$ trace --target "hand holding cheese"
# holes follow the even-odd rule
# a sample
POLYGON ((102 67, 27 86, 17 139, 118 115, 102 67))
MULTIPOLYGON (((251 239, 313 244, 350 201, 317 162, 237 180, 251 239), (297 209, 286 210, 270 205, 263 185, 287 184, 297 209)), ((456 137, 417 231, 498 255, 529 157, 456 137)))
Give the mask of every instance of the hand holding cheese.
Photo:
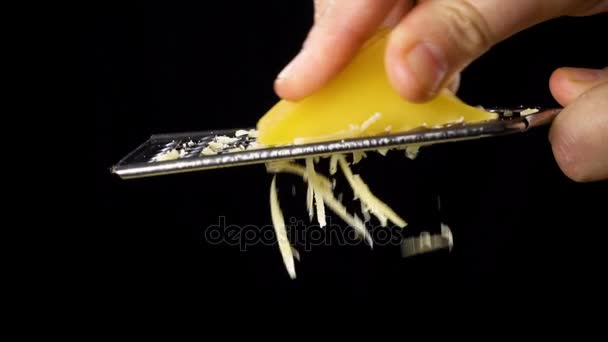
POLYGON ((561 114, 554 121, 550 134, 550 139, 557 162, 566 175, 572 179, 581 182, 603 180, 608 180, 608 67, 601 70, 596 70, 572 68, 563 68, 557 70, 551 78, 551 90, 555 98, 565 107, 561 114))
POLYGON ((278 76, 275 87, 280 97, 290 100, 299 100, 311 94, 331 80, 355 55, 357 50, 381 27, 393 27, 386 53, 386 72, 393 86, 406 100, 419 102, 429 100, 467 65, 493 45, 522 30, 544 21, 561 16, 579 16, 595 14, 608 11, 608 1, 586 0, 421 0, 414 6, 414 0, 315 0, 315 22, 299 54, 278 76))
MULTIPOLYGON (((522 30, 544 21, 562 16, 578 16, 591 15, 608 11, 608 0, 511 0, 419 0, 417 6, 413 0, 315 0, 315 22, 300 53, 278 76, 275 85, 276 93, 285 100, 296 101, 304 99, 326 86, 347 67, 367 40, 382 26, 393 27, 384 54, 384 69, 388 82, 401 97, 412 103, 425 103, 439 96, 441 102, 445 93, 441 90, 449 85, 463 68, 495 44, 522 30)), ((568 148, 568 154, 554 144, 554 150, 562 168, 567 175, 576 180, 597 179, 598 176, 586 176, 586 166, 577 166, 574 174, 572 166, 567 167, 563 156, 572 154, 575 148, 568 148)), ((608 178, 605 159, 608 154, 594 154, 597 149, 590 149, 583 154, 596 169, 604 169, 603 173, 592 172, 602 178, 608 178)), ((599 137, 606 136, 605 125, 588 126, 577 133, 571 131, 584 125, 573 125, 569 132, 578 136, 599 137)), ((580 107, 587 101, 599 101, 597 95, 590 97, 582 97, 571 104, 580 107)), ((560 132, 567 132, 556 126, 552 141, 560 141, 560 132)), ((574 109, 566 108, 565 114, 574 120, 574 109)), ((570 156, 568 160, 582 162, 580 157, 570 156)), ((284 112, 286 108, 274 108, 275 112, 284 112)), ((607 108, 601 110, 605 118, 607 108)), ((558 119, 556 125, 567 120, 558 119)), ((595 89, 592 93, 596 94, 602 90, 595 89)))
POLYGON ((344 139, 388 133, 404 132, 420 127, 433 127, 458 122, 478 122, 495 118, 495 114, 465 104, 448 91, 443 92, 432 100, 425 103, 413 103, 404 99, 392 88, 384 70, 384 54, 388 41, 388 30, 381 30, 365 44, 343 70, 320 89, 311 95, 298 101, 281 100, 258 122, 258 141, 265 145, 280 145, 306 143, 344 139))

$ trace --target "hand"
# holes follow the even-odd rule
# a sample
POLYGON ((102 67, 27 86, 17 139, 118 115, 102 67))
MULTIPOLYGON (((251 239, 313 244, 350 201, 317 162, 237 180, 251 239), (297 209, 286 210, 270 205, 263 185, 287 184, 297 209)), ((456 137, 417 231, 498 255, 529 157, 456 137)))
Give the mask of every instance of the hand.
POLYGON ((563 68, 558 70, 551 76, 550 85, 553 96, 565 108, 556 118, 551 128, 549 136, 555 157, 560 167, 565 174, 572 179, 580 182, 602 180, 608 179, 608 67, 601 70, 563 68))
MULTIPOLYGON (((326 83, 346 65, 365 41, 381 26, 393 27, 386 54, 385 61, 388 78, 401 96, 412 102, 430 101, 443 87, 457 86, 459 72, 495 44, 522 30, 547 20, 562 16, 584 16, 608 11, 608 0, 419 0, 416 6, 413 0, 315 0, 315 22, 299 54, 279 75, 275 83, 275 90, 283 99, 296 100, 306 97, 326 83)), ((573 82, 568 81, 577 73, 572 69, 560 69, 553 75, 550 85, 555 98, 566 107, 552 128, 551 139, 556 158, 563 171, 574 180, 583 181, 608 178, 607 126, 606 84, 586 89, 593 81, 573 82)), ((595 83, 601 83, 602 75, 595 83)))

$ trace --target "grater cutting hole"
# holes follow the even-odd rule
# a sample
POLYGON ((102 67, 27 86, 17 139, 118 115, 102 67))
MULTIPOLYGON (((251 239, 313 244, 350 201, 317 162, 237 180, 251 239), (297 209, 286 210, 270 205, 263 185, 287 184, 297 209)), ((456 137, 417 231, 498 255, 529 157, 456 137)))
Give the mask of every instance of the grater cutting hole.
POLYGON ((200 139, 195 139, 189 138, 181 140, 175 140, 160 145, 158 151, 148 162, 151 163, 157 162, 172 161, 180 159, 195 158, 202 156, 209 156, 250 150, 259 148, 262 146, 256 141, 257 131, 253 129, 251 130, 238 130, 230 135, 219 135, 204 137, 200 139))
POLYGON ((257 131, 253 130, 245 131, 247 130, 237 130, 233 136, 220 135, 216 136, 202 149, 200 154, 206 156, 222 154, 234 152, 241 152, 261 147, 256 141, 257 131))

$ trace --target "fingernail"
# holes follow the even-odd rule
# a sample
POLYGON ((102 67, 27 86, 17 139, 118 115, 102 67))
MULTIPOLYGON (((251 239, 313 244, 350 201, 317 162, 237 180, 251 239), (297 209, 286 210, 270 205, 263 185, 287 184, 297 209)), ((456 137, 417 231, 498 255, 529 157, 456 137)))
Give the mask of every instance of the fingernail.
POLYGON ((568 77, 571 81, 578 82, 593 82, 599 80, 603 77, 605 77, 605 72, 602 70, 588 69, 584 69, 574 68, 569 71, 568 77))
POLYGON ((436 93, 447 73, 447 64, 441 50, 434 45, 426 42, 419 43, 407 53, 406 60, 407 67, 414 76, 419 85, 427 90, 431 94, 436 93))

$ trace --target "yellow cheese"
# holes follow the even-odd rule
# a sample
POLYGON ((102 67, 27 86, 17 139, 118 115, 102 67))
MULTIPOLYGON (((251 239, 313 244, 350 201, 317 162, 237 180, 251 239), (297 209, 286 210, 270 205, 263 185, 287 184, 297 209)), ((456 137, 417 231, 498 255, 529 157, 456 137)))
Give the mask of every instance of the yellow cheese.
POLYGON ((390 84, 384 66, 384 54, 388 36, 386 30, 380 32, 362 48, 348 66, 325 86, 310 96, 297 102, 281 100, 266 113, 258 122, 258 141, 267 146, 316 142, 407 131, 416 128, 425 126, 432 127, 460 121, 469 122, 477 122, 493 119, 496 115, 466 104, 448 91, 443 91, 431 101, 424 103, 411 103, 400 97, 390 84))

